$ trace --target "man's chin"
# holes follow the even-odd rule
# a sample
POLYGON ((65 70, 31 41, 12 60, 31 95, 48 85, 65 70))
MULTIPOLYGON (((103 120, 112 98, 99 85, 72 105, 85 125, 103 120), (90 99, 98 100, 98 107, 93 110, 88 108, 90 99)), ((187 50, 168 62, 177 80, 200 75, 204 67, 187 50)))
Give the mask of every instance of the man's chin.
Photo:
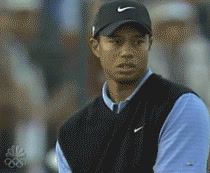
POLYGON ((118 81, 117 82, 122 85, 130 85, 137 84, 135 83, 139 80, 138 79, 134 78, 128 78, 130 79, 126 78, 120 78, 116 80, 118 81))

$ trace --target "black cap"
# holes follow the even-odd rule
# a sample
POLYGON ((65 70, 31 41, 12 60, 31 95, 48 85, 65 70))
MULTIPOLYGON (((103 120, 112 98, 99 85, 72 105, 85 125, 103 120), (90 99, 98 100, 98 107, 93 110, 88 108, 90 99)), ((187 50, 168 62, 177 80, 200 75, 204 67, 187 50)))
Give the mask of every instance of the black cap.
POLYGON ((94 23, 92 27, 92 36, 95 37, 100 34, 101 35, 109 36, 120 26, 127 23, 134 23, 140 26, 145 29, 146 32, 151 35, 152 33, 151 24, 151 20, 148 11, 144 5, 140 3, 133 0, 117 0, 113 1, 109 1, 101 6, 98 11, 95 18, 94 23))

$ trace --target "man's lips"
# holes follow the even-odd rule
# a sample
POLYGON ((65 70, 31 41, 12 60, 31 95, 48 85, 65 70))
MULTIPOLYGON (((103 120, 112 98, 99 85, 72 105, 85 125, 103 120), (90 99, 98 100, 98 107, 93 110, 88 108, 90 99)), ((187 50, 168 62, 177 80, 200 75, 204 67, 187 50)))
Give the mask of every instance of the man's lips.
POLYGON ((121 64, 117 65, 117 67, 122 68, 134 68, 136 66, 132 63, 119 63, 121 64))

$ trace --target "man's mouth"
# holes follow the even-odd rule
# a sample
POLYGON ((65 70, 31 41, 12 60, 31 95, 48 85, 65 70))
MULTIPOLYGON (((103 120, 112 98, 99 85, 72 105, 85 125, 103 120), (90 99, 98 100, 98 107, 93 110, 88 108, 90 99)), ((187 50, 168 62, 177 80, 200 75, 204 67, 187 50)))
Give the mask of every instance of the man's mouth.
POLYGON ((117 66, 117 67, 122 68, 134 68, 136 66, 132 63, 122 63, 118 65, 117 66))

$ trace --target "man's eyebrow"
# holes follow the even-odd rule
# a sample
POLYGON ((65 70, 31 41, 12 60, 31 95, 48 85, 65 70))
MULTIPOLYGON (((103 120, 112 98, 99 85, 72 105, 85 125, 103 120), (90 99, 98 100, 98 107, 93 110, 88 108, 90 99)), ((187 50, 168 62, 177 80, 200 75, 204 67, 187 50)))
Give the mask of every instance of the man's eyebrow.
POLYGON ((146 38, 146 34, 138 34, 134 35, 134 37, 145 38, 146 38))
POLYGON ((106 36, 106 39, 109 40, 117 40, 123 38, 119 36, 106 36))
MULTIPOLYGON (((131 37, 143 38, 146 38, 146 34, 136 34, 131 37)), ((115 34, 111 35, 106 37, 110 38, 122 38, 123 36, 115 34)))
POLYGON ((115 34, 108 36, 108 38, 111 38, 109 39, 114 38, 118 38, 122 37, 122 36, 115 34))

